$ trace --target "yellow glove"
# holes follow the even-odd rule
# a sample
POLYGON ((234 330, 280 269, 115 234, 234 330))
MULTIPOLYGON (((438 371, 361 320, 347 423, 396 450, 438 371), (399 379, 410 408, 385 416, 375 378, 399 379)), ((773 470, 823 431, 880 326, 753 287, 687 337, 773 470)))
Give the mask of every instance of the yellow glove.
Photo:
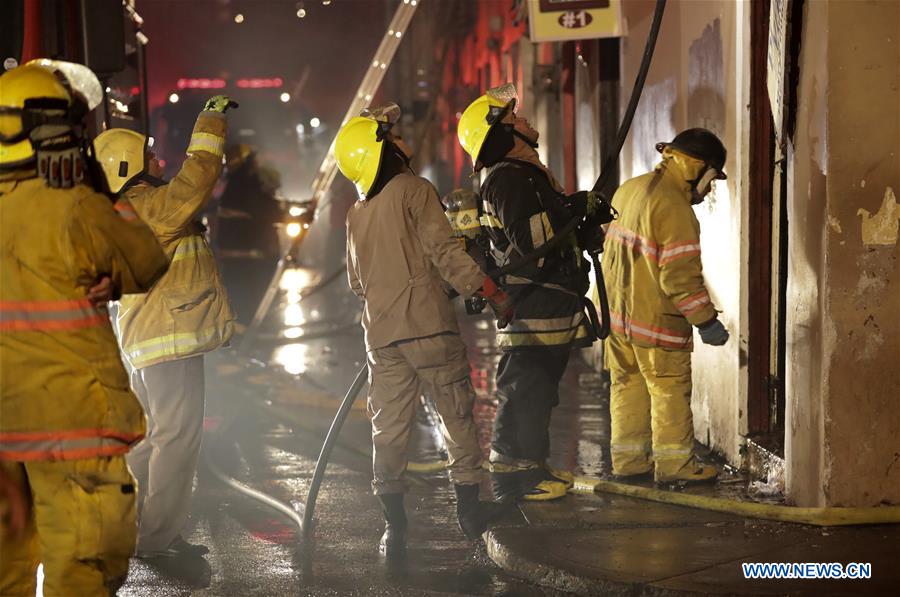
POLYGON ((217 95, 209 99, 204 106, 204 111, 210 111, 224 113, 230 108, 238 108, 239 104, 228 97, 224 95, 217 95))

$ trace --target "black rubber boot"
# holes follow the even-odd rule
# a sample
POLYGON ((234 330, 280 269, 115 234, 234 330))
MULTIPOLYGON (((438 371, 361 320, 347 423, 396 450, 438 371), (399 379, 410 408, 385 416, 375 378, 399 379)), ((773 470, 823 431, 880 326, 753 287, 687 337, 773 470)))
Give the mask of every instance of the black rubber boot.
POLYGON ((493 497, 496 502, 507 504, 514 504, 522 498, 524 492, 522 488, 521 479, 522 470, 515 472, 495 472, 491 474, 492 488, 493 497))
POLYGON ((457 513, 460 529, 469 540, 477 540, 487 529, 490 524, 502 516, 507 509, 505 505, 494 502, 480 502, 479 497, 479 486, 476 484, 458 485, 454 486, 457 498, 457 513))
POLYGON ((388 557, 404 554, 406 546, 407 520, 403 503, 404 493, 385 493, 377 496, 380 500, 385 521, 385 529, 379 544, 379 552, 388 557))

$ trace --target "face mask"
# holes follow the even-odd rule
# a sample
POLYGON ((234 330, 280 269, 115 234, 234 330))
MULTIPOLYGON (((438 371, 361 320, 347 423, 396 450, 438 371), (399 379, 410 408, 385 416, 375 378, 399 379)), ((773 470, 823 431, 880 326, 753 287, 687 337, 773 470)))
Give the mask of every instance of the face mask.
POLYGON ((712 189, 712 185, 718 174, 714 168, 706 167, 701 173, 699 177, 692 182, 692 187, 691 191, 692 195, 691 203, 695 205, 701 203, 705 197, 712 189))

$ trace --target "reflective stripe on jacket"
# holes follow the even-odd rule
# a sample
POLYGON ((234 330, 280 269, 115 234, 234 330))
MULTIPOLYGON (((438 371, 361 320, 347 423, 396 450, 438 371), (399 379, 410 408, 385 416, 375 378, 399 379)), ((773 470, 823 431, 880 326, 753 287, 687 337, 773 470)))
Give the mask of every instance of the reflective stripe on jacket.
POLYGON ((620 216, 608 227, 603 264, 610 307, 612 331, 629 339, 640 346, 656 346, 678 350, 693 350, 693 325, 698 325, 715 317, 716 313, 703 279, 700 255, 700 227, 691 205, 690 185, 676 163, 666 160, 653 172, 626 181, 617 191, 612 202, 620 216))
POLYGON ((14 461, 76 459, 123 454, 144 435, 144 416, 137 398, 132 394, 105 308, 94 308, 85 297, 88 289, 105 273, 123 293, 145 292, 164 272, 168 261, 153 234, 145 225, 124 222, 107 198, 82 185, 69 189, 49 189, 41 179, 34 178, 0 183, 0 459, 14 461))
POLYGON ((221 171, 226 121, 220 113, 203 112, 197 120, 188 150, 188 156, 179 172, 168 184, 158 187, 141 182, 127 190, 117 203, 117 208, 124 218, 133 213, 154 231, 170 261, 169 270, 147 294, 122 297, 118 318, 122 349, 133 366, 139 369, 163 362, 214 350, 228 341, 233 333, 234 317, 211 250, 194 220, 206 205, 221 171))
MULTIPOLYGON (((587 264, 573 249, 572 245, 564 243, 556 250, 505 278, 503 287, 515 300, 515 317, 507 327, 497 332, 498 345, 506 351, 521 347, 564 345, 572 343, 587 346, 593 341, 593 333, 586 327, 582 299, 587 290, 587 264)), ((516 160, 502 162, 492 167, 481 189, 487 230, 498 266, 531 252, 550 241, 558 229, 565 225, 571 216, 544 171, 532 164, 516 160)))

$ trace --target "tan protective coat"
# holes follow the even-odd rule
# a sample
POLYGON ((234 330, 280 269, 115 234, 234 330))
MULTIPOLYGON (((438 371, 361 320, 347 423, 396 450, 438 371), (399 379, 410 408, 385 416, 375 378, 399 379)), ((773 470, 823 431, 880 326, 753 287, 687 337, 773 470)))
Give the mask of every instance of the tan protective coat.
POLYGON ((365 329, 367 351, 383 347, 400 340, 430 336, 442 332, 460 332, 454 310, 443 288, 443 278, 463 297, 469 297, 482 286, 485 275, 454 238, 434 187, 425 180, 411 174, 398 174, 372 199, 358 202, 350 210, 347 217, 347 262, 349 282, 354 293, 365 300, 362 324, 365 329))

